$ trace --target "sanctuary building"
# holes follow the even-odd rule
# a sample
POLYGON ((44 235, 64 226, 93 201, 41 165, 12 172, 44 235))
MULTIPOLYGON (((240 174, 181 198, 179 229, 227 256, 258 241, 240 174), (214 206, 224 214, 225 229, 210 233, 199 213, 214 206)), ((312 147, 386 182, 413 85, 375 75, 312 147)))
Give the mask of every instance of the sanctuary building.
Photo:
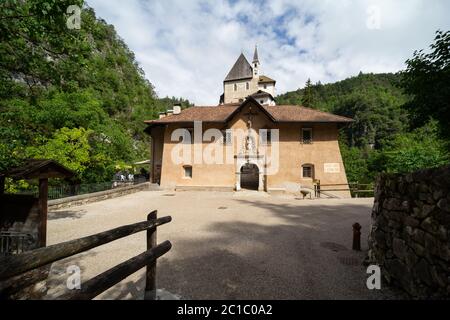
MULTIPOLYGON (((159 183, 161 187, 179 190, 231 190, 251 189, 270 192, 297 192, 301 189, 312 189, 315 181, 320 180, 321 184, 348 184, 338 142, 338 131, 340 126, 350 123, 352 119, 296 105, 277 105, 274 97, 276 81, 262 74, 257 47, 251 65, 242 53, 225 78, 223 84, 223 92, 217 106, 195 106, 183 110, 178 106, 160 115, 159 119, 146 121, 147 127, 146 131, 151 137, 151 178, 153 183, 159 183)), ((333 195, 339 197, 350 197, 349 191, 333 191, 333 195)))

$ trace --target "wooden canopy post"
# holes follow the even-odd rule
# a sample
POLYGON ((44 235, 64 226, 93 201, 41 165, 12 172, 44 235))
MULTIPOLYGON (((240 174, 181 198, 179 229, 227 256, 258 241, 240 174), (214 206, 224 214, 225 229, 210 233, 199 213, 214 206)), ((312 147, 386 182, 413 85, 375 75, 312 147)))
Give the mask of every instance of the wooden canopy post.
POLYGON ((46 247, 47 224, 48 206, 48 178, 40 178, 39 181, 39 215, 40 219, 39 224, 40 224, 39 229, 39 247, 46 247))
MULTIPOLYGON (((157 295, 156 289, 157 291, 156 284, 156 266, 157 262, 155 260, 147 265, 146 272, 145 300, 156 300, 157 295)), ((156 226, 147 230, 147 250, 151 250, 157 246, 157 230, 156 226)), ((157 210, 156 210, 148 214, 147 219, 148 221, 157 220, 157 210)))

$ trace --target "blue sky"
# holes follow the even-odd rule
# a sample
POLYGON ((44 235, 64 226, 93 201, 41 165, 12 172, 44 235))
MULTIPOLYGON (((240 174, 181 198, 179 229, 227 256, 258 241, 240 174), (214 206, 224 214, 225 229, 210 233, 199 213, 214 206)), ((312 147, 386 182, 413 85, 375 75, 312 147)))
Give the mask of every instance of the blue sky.
POLYGON ((306 0, 302 1, 274 0, 270 1, 218 0, 211 1, 203 0, 87 0, 88 5, 94 8, 99 17, 114 25, 118 33, 135 53, 136 58, 155 87, 159 96, 175 96, 187 98, 199 105, 216 105, 222 90, 222 81, 242 51, 251 60, 255 44, 258 44, 263 73, 277 80, 277 95, 303 86, 307 79, 324 83, 333 82, 362 72, 395 72, 404 68, 404 61, 412 56, 414 50, 427 48, 434 38, 434 33, 437 29, 450 30, 450 1, 442 0, 371 0, 306 0))

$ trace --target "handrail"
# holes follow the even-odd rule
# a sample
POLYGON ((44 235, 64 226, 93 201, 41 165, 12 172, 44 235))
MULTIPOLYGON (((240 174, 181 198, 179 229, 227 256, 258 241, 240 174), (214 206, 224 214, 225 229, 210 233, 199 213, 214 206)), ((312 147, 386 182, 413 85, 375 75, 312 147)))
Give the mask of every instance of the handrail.
POLYGON ((0 258, 0 281, 23 273, 30 270, 37 268, 56 261, 88 250, 113 241, 130 235, 142 231, 168 223, 172 220, 170 216, 159 218, 159 219, 141 222, 120 227, 96 234, 82 238, 68 241, 63 243, 52 245, 14 256, 0 258))
POLYGON ((321 185, 320 180, 316 180, 314 186, 315 197, 321 198, 321 192, 338 191, 349 191, 357 197, 359 193, 363 193, 374 192, 374 189, 370 189, 373 188, 375 184, 364 184, 357 182, 351 182, 343 184, 322 184, 321 185), (323 189, 323 187, 339 187, 342 186, 348 186, 348 188, 341 188, 323 189), (362 187, 365 190, 361 190, 362 187))

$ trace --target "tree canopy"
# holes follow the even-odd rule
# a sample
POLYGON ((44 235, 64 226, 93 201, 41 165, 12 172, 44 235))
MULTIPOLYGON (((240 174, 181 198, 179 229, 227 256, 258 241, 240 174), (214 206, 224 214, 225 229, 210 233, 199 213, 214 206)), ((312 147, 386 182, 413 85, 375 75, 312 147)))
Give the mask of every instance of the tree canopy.
POLYGON ((134 55, 115 31, 113 26, 96 17, 94 10, 86 6, 82 0, 31 0, 27 1, 5 0, 0 3, 0 170, 17 164, 26 157, 51 158, 59 161, 77 173, 76 178, 85 182, 110 181, 117 163, 129 163, 150 158, 149 138, 144 132, 144 120, 158 118, 158 113, 177 103, 187 107, 190 101, 173 98, 158 98, 152 84, 147 80, 134 55), (68 29, 67 24, 67 7, 77 4, 81 9, 81 29, 68 29))
POLYGON ((357 76, 329 84, 312 84, 309 79, 304 88, 281 95, 276 98, 278 104, 302 104, 309 107, 353 118, 355 122, 341 129, 340 146, 349 181, 372 182, 379 172, 404 172, 447 164, 450 160, 450 42, 450 32, 438 31, 429 53, 421 51, 413 53, 413 58, 406 61, 407 70, 394 74, 365 74, 361 72, 357 76))
POLYGON ((430 52, 426 53, 422 50, 414 52, 413 58, 406 60, 407 68, 402 74, 402 85, 406 93, 410 95, 411 99, 406 107, 410 114, 413 126, 417 127, 423 125, 432 118, 437 120, 441 134, 450 140, 450 32, 437 31, 434 42, 430 47, 430 52))

